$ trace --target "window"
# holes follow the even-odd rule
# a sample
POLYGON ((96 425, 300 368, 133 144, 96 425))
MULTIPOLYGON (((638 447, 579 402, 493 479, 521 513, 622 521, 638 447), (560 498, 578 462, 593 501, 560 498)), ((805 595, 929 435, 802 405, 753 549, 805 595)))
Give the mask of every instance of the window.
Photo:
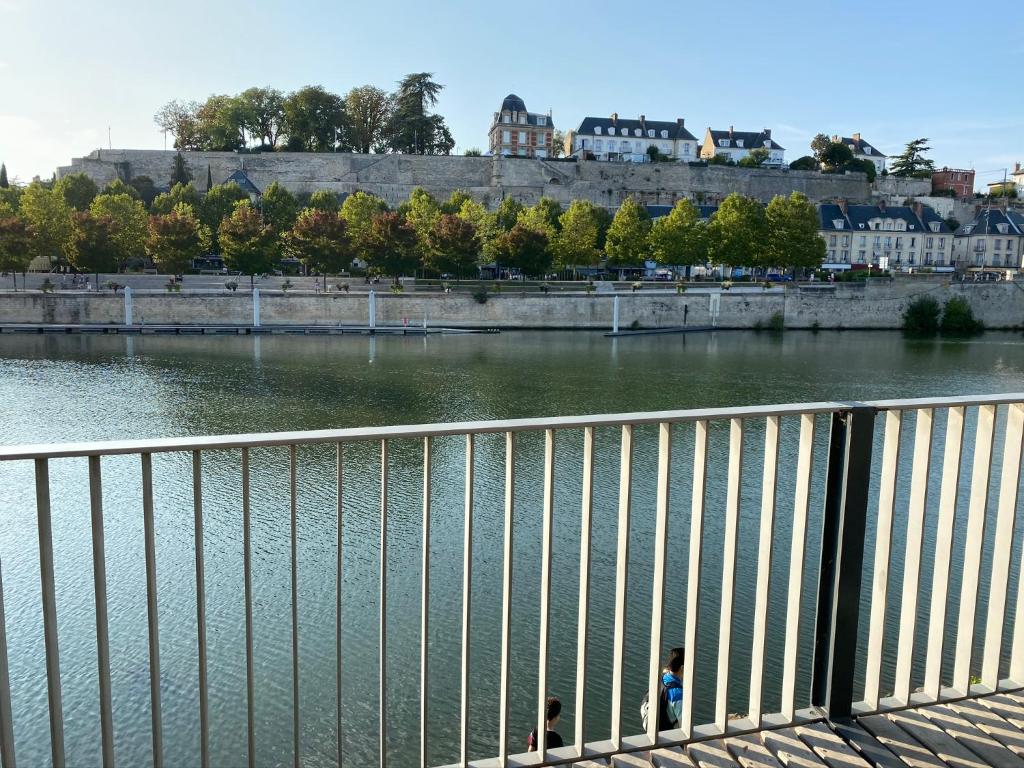
POLYGON ((845 264, 849 261, 849 251, 847 250, 843 250, 842 253, 842 260, 845 264))
POLYGON ((688 143, 684 143, 683 146, 683 154, 688 156, 691 152, 691 145, 688 143))
POLYGON ((1012 240, 1008 239, 1007 238, 1006 245, 1006 249, 1011 251, 1012 247, 1012 240))
POLYGON ((624 136, 628 136, 629 134, 628 128, 624 127, 620 129, 620 135, 624 136))
POLYGON ((940 248, 944 248, 944 244, 945 238, 941 236, 938 240, 938 247, 940 248))
POLYGON ((861 235, 858 239, 858 244, 861 248, 866 246, 866 236, 861 235))
POLYGON ((837 243, 837 239, 836 235, 831 235, 829 239, 829 245, 834 247, 837 243))
POLYGON ((888 250, 892 248, 892 237, 888 236, 884 238, 884 248, 888 250))
POLYGON ((519 147, 517 151, 517 155, 521 156, 525 156, 527 154, 527 150, 526 147, 519 147))
POLYGON ((994 249, 996 250, 1000 250, 1001 248, 1001 240, 997 238, 994 242, 994 249))
POLYGON ((638 137, 642 135, 642 130, 639 128, 635 128, 634 131, 634 136, 638 137))
POLYGON ((879 248, 881 244, 881 240, 880 236, 876 236, 875 235, 873 244, 875 248, 879 248))
POLYGON ((595 125, 594 130, 595 135, 601 135, 602 131, 602 127, 600 126, 596 126, 595 125))
POLYGON ((901 249, 903 245, 903 238, 901 237, 896 237, 896 247, 897 249, 901 249))
POLYGON ((527 124, 527 115, 523 113, 519 113, 519 121, 517 121, 521 124, 527 124))
POLYGON ((873 149, 869 146, 864 146, 863 148, 864 154, 870 155, 873 149))
POLYGON ((546 133, 541 132, 536 135, 538 136, 537 143, 540 147, 545 145, 545 141, 546 133))
POLYGON ((521 130, 518 134, 518 142, 521 144, 527 144, 527 132, 521 130))
POLYGON ((546 126, 546 116, 537 116, 537 125, 540 126, 546 126))
POLYGON ((506 144, 510 143, 511 139, 509 130, 502 130, 502 142, 506 144))
POLYGON ((630 142, 622 140, 624 141, 620 141, 620 152, 627 153, 630 151, 630 142))
POLYGON ((595 151, 600 152, 604 151, 603 150, 603 140, 599 139, 595 139, 595 151))
POLYGON ((916 247, 916 237, 911 237, 910 242, 910 247, 916 247))
POLYGON ((828 257, 830 261, 834 261, 835 257, 835 251, 833 250, 829 250, 828 253, 828 257))
POLYGON ((933 246, 933 239, 932 237, 928 237, 927 239, 926 237, 926 247, 928 248, 932 248, 933 246))
POLYGON ((649 138, 654 138, 655 136, 655 131, 652 129, 648 129, 647 134, 649 138))
POLYGON ((743 147, 744 145, 744 140, 742 139, 737 139, 736 142, 737 147, 743 147))
POLYGON ((660 133, 661 138, 667 139, 668 137, 668 131, 666 130, 661 130, 660 133))
POLYGON ((726 139, 720 139, 718 143, 720 147, 728 147, 728 140, 726 139))
POLYGON ((849 245, 849 237, 848 235, 844 235, 842 239, 842 245, 845 247, 849 245))
POLYGON ((858 260, 860 263, 864 263, 866 254, 865 250, 859 250, 858 253, 858 260))
POLYGON ((930 251, 926 251, 925 254, 924 259, 924 263, 927 264, 931 264, 932 262, 932 252, 930 251))

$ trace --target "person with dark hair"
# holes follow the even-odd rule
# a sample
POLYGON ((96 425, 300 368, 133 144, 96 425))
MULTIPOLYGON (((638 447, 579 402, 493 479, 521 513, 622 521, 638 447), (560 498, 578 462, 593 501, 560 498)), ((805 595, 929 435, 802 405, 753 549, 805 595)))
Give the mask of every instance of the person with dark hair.
MULTIPOLYGON (((678 647, 671 649, 663 671, 658 694, 658 731, 671 730, 679 727, 681 719, 682 707, 682 688, 681 673, 685 658, 685 648, 678 647)), ((649 709, 648 694, 645 694, 641 706, 641 713, 644 731, 648 726, 648 713, 649 709)))
MULTIPOLYGON (((564 742, 558 733, 554 729, 560 719, 561 707, 561 702, 557 697, 549 696, 546 701, 546 749, 555 748, 564 746, 564 742)), ((531 752, 537 751, 537 730, 535 727, 528 736, 527 743, 528 751, 531 752)))

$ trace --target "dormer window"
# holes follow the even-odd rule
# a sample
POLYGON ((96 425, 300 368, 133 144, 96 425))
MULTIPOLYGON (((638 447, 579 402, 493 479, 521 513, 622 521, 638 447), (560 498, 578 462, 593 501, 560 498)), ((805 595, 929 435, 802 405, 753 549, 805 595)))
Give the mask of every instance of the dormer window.
POLYGON ((764 147, 767 148, 771 148, 771 140, 769 139, 765 139, 763 143, 764 147))
POLYGON ((736 141, 737 147, 743 147, 744 145, 744 140, 742 139, 737 139, 736 141))
POLYGON ((649 138, 654 138, 655 136, 655 131, 652 129, 648 129, 647 134, 649 138))
POLYGON ((999 233, 1002 234, 1006 234, 1008 231, 1008 225, 1005 223, 998 223, 996 226, 999 233))
POLYGON ((871 148, 870 146, 866 146, 863 148, 864 154, 870 155, 871 153, 871 148))
POLYGON ((668 131, 666 130, 661 130, 660 132, 661 138, 666 139, 668 138, 668 131))
POLYGON ((969 225, 964 227, 964 233, 970 235, 973 229, 973 225, 969 225))
POLYGON ((600 126, 596 126, 595 125, 594 130, 595 135, 601 135, 602 131, 602 127, 600 126))
POLYGON ((629 132, 627 128, 623 127, 622 129, 621 127, 620 134, 623 136, 628 136, 629 132))
POLYGON ((840 230, 844 228, 844 219, 833 219, 833 225, 835 229, 840 230))
POLYGON ((722 147, 728 147, 728 140, 726 139, 719 139, 719 146, 722 147))
POLYGON ((540 126, 546 126, 546 116, 538 116, 537 119, 537 125, 540 126))
POLYGON ((522 124, 527 124, 527 115, 523 113, 519 113, 519 123, 522 124))
POLYGON ((635 130, 634 128, 634 136, 639 137, 642 135, 642 131, 640 128, 636 128, 635 130))
POLYGON ((929 226, 932 232, 938 232, 940 228, 940 226, 939 222, 936 222, 932 221, 934 222, 929 222, 929 226))

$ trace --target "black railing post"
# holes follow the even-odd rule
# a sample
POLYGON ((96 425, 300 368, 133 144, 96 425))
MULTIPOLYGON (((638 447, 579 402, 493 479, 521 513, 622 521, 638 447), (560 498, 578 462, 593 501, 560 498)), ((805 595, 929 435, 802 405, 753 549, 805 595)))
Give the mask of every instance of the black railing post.
POLYGON ((817 606, 811 699, 813 705, 825 708, 832 719, 846 718, 851 714, 861 591, 861 585, 875 412, 872 407, 854 403, 849 409, 833 414, 831 427, 826 485, 817 606))

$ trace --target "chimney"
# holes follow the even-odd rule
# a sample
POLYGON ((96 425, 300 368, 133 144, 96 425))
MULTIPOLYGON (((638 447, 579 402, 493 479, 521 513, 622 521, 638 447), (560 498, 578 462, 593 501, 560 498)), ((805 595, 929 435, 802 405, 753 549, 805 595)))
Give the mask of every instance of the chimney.
POLYGON ((858 131, 852 134, 852 137, 854 141, 854 142, 859 144, 861 140, 861 135, 858 131))
POLYGON ((729 137, 732 138, 734 133, 734 128, 731 124, 729 130, 729 137))
POLYGON ((839 143, 841 137, 838 135, 833 135, 831 138, 832 143, 839 143))
POLYGON ((767 128, 764 128, 763 131, 765 138, 771 139, 771 130, 767 128))
POLYGON ((923 204, 919 201, 915 201, 912 207, 917 217, 923 221, 923 212, 924 208, 923 204))
POLYGON ((618 118, 617 112, 613 112, 610 118, 613 125, 615 125, 617 121, 617 116, 618 118))
POLYGON ((644 114, 640 114, 639 119, 642 126, 645 124, 645 116, 644 114))
POLYGON ((848 202, 846 198, 842 198, 837 200, 837 204, 841 211, 844 216, 848 215, 847 214, 848 208, 848 202))
POLYGON ((684 118, 677 118, 677 125, 680 127, 685 127, 685 122, 684 118))
POLYGON ((879 209, 882 213, 886 212, 887 201, 883 198, 879 201, 878 205, 879 209))

